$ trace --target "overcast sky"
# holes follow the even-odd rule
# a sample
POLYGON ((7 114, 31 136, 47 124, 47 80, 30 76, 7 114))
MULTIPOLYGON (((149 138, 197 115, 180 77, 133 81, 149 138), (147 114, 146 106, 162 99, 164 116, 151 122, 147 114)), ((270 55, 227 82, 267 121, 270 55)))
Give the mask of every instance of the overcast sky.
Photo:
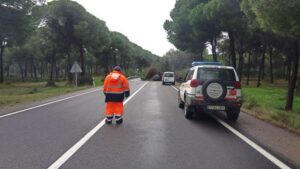
POLYGON ((162 56, 170 49, 175 47, 167 41, 167 34, 163 28, 163 24, 166 19, 170 18, 169 15, 170 12, 174 7, 176 0, 75 0, 86 8, 88 12, 89 12, 98 17, 99 19, 104 20, 111 31, 117 31, 122 33, 128 37, 131 41, 156 54, 162 56))

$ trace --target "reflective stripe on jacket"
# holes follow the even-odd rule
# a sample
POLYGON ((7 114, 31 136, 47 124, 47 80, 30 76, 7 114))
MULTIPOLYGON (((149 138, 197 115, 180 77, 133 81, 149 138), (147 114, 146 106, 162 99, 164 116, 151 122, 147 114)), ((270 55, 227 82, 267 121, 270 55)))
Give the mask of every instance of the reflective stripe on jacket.
POLYGON ((114 71, 107 75, 104 82, 104 86, 103 91, 106 97, 105 100, 105 102, 123 102, 124 98, 124 96, 128 97, 130 94, 129 86, 127 78, 120 72, 118 71, 114 71))

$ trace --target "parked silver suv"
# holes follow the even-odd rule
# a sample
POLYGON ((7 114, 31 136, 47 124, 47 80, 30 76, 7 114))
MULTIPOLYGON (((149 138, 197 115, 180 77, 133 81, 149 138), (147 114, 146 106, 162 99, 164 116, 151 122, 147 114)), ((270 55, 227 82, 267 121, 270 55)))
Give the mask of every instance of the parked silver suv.
POLYGON ((180 86, 178 98, 179 102, 179 107, 184 109, 186 118, 192 120, 194 113, 206 112, 219 111, 225 111, 227 114, 227 119, 230 121, 236 121, 238 118, 240 112, 240 108, 242 104, 241 85, 237 74, 234 68, 227 66, 223 66, 217 62, 193 62, 193 67, 189 69, 186 75, 184 82, 180 86))

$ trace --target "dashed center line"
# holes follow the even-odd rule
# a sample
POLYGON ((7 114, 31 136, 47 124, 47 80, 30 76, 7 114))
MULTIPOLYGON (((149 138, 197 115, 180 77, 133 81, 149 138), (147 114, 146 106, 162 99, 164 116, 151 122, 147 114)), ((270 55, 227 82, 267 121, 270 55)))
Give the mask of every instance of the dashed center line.
MULTIPOLYGON (((105 125, 105 119, 104 119, 96 126, 83 137, 75 144, 69 149, 61 156, 50 166, 49 165, 48 169, 57 169, 60 167, 71 157, 89 140, 105 125)), ((132 98, 146 86, 149 82, 147 82, 141 86, 138 90, 127 99, 124 101, 124 105, 128 103, 132 98)))

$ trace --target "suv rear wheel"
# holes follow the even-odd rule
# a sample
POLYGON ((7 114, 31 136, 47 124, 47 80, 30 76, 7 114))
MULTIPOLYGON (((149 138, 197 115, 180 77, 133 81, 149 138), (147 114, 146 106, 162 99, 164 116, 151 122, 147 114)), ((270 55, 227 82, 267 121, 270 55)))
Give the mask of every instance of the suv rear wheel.
POLYGON ((240 110, 230 110, 232 111, 228 110, 230 111, 226 111, 227 116, 227 120, 233 122, 234 122, 238 119, 240 112, 240 110))
POLYGON ((183 109, 185 105, 183 104, 185 104, 181 99, 180 97, 180 93, 178 91, 178 104, 179 108, 183 109))
POLYGON ((193 117, 194 112, 192 111, 190 106, 188 106, 185 102, 184 111, 186 120, 187 119, 191 120, 193 117))

